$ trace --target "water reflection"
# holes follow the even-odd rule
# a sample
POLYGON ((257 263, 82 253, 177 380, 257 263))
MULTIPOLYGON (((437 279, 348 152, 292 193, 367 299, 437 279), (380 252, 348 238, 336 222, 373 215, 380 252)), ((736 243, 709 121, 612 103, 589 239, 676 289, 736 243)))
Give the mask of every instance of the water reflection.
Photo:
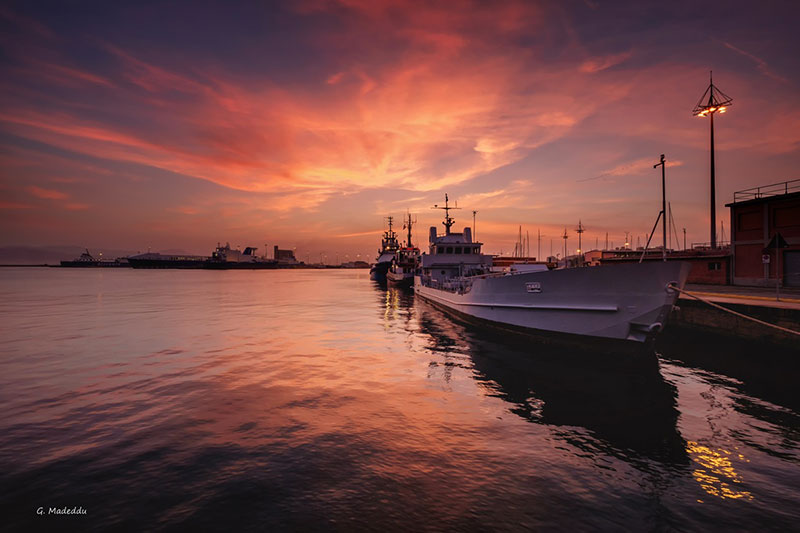
MULTIPOLYGON (((694 479, 698 482, 704 491, 710 495, 724 499, 740 499, 753 500, 751 492, 735 488, 737 484, 742 484, 742 478, 734 467, 730 457, 735 454, 725 449, 713 449, 690 440, 687 444, 687 450, 696 464, 693 474, 694 479)), ((736 457, 741 461, 748 462, 742 454, 737 453, 736 457)))
POLYGON ((465 326, 450 319, 448 315, 418 299, 414 304, 418 314, 420 330, 430 338, 430 350, 442 354, 445 367, 444 380, 448 378, 447 368, 464 364, 459 355, 468 354, 476 378, 489 394, 503 399, 511 405, 510 411, 531 422, 565 428, 558 434, 572 445, 594 455, 599 451, 634 462, 641 459, 679 465, 687 465, 686 444, 677 429, 676 388, 661 377, 655 356, 615 361, 573 348, 567 350, 551 345, 535 344, 522 337, 499 337, 486 330, 465 326), (590 435, 572 430, 575 425, 590 431, 590 435))
MULTIPOLYGON (((684 366, 700 368, 717 375, 728 376, 722 378, 726 387, 731 387, 746 395, 761 398, 800 412, 800 390, 797 386, 796 376, 800 373, 800 350, 768 345, 750 340, 704 332, 699 332, 671 325, 659 339, 657 349, 662 356, 684 366)), ((774 411, 762 409, 748 401, 739 405, 742 411, 757 417, 767 416, 771 418, 770 422, 776 422, 774 411)))

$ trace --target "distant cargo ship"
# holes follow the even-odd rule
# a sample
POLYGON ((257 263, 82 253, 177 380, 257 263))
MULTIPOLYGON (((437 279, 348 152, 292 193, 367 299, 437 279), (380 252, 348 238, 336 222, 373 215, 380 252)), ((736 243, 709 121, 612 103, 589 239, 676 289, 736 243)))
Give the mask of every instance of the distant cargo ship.
POLYGON ((81 255, 81 256, 73 260, 64 260, 60 261, 60 267, 81 268, 105 268, 126 267, 130 266, 126 258, 118 258, 114 260, 105 260, 93 257, 89 252, 87 248, 81 255))
POLYGON ((132 268, 139 269, 164 269, 168 268, 175 269, 202 269, 210 258, 207 256, 183 255, 167 255, 149 252, 127 257, 132 268))
POLYGON ((244 251, 232 248, 227 242, 225 246, 218 244, 211 256, 181 255, 167 255, 150 252, 129 257, 130 266, 137 269, 199 269, 222 270, 266 269, 287 268, 294 268, 303 265, 298 263, 292 250, 282 250, 275 246, 275 254, 273 259, 256 255, 256 247, 246 247, 244 251))

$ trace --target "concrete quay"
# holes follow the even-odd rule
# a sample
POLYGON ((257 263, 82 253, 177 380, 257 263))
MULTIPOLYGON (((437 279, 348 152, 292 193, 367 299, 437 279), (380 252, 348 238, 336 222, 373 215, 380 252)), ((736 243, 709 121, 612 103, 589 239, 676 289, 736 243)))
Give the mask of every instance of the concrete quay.
MULTIPOLYGON (((689 284, 683 289, 692 294, 736 312, 773 325, 795 331, 800 331, 800 288, 781 288, 780 300, 776 300, 776 290, 772 288, 689 284)), ((670 318, 670 325, 679 328, 762 343, 770 345, 776 345, 800 352, 800 336, 755 322, 711 306, 682 293, 670 318)))

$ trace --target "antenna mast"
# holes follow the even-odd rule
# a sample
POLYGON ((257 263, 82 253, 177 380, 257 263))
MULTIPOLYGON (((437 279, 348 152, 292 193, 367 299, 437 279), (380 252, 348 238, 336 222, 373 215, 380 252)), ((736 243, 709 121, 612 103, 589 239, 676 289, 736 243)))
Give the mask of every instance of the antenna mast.
POLYGON ((407 212, 407 221, 405 222, 403 227, 408 230, 407 239, 407 247, 413 247, 412 242, 412 228, 415 223, 416 225, 416 219, 412 220, 411 212, 407 212))
POLYGON ((457 207, 449 207, 449 198, 447 194, 445 196, 446 200, 445 207, 440 207, 436 203, 432 209, 440 209, 445 210, 445 220, 443 223, 446 229, 446 235, 449 235, 451 233, 450 229, 455 221, 454 219, 449 216, 449 210, 461 209, 457 207))
POLYGON ((582 254, 583 252, 583 246, 581 246, 582 243, 581 236, 586 229, 583 225, 579 219, 578 221, 578 227, 579 228, 574 231, 578 234, 578 254, 582 254))

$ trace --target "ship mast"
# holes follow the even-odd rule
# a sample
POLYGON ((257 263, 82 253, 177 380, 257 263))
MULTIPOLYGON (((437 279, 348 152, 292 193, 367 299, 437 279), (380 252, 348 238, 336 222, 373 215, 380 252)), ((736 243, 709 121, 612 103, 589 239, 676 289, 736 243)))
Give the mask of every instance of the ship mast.
POLYGON ((450 230, 455 221, 454 219, 449 216, 449 210, 461 209, 457 207, 449 207, 449 198, 447 194, 445 196, 446 200, 445 207, 440 207, 436 203, 432 209, 441 209, 445 210, 446 215, 443 224, 446 229, 446 235, 448 235, 452 232, 450 230))
POLYGON ((416 222, 412 221, 412 217, 410 211, 407 214, 407 221, 404 225, 404 229, 408 229, 407 242, 407 247, 413 247, 412 242, 412 226, 416 222))
POLYGON ((382 249, 381 253, 387 249, 395 250, 399 247, 397 241, 397 233, 393 231, 393 216, 388 216, 386 217, 388 224, 388 230, 384 232, 384 236, 382 244, 382 249))

